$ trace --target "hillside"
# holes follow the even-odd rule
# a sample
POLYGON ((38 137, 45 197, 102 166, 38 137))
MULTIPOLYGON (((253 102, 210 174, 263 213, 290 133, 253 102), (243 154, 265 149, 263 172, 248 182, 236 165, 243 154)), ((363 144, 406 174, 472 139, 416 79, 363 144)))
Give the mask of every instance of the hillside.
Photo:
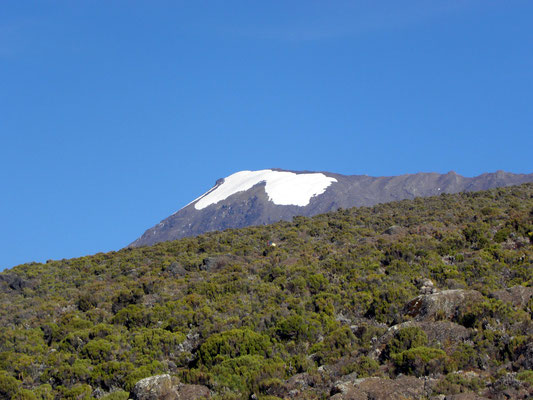
POLYGON ((363 175, 344 175, 328 172, 290 171, 278 169, 269 169, 256 171, 241 171, 224 178, 218 179, 214 186, 204 194, 148 230, 130 245, 134 247, 152 245, 158 243, 225 229, 268 224, 284 220, 289 221, 296 216, 312 216, 339 209, 364 206, 372 206, 380 203, 438 195, 442 193, 452 193, 486 190, 494 188, 533 182, 533 174, 517 174, 501 171, 487 173, 471 178, 462 176, 452 172, 446 174, 430 173, 422 173, 383 177, 374 177, 363 175))
POLYGON ((530 398, 533 394, 533 183, 481 192, 449 194, 331 212, 313 217, 297 217, 292 221, 205 234, 170 242, 73 259, 20 265, 0 274, 0 398, 37 399, 149 399, 144 391, 159 391, 160 398, 265 399, 429 399, 530 398), (142 378, 164 374, 171 375, 139 383, 142 378))

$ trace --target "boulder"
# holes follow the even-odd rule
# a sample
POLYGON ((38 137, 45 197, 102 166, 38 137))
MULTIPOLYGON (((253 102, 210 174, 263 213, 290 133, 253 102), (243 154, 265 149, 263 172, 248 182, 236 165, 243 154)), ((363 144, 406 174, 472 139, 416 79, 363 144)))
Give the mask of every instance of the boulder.
POLYGON ((176 379, 167 374, 145 378, 137 382, 132 392, 132 400, 191 400, 210 399, 210 390, 205 386, 200 385, 182 384, 176 379))
POLYGON ((164 375, 160 375, 144 378, 137 382, 134 387, 132 393, 132 400, 180 400, 179 394, 177 388, 176 382, 173 381, 170 375, 166 374, 164 375))
POLYGON ((448 353, 454 350, 457 346, 470 337, 471 330, 451 321, 415 321, 411 320, 391 327, 376 341, 370 354, 371 358, 378 358, 387 345, 394 336, 396 332, 404 328, 411 327, 417 327, 424 331, 428 338, 428 344, 431 346, 437 346, 445 349, 448 353))
POLYGON ((446 290, 439 292, 430 294, 420 295, 409 302, 404 309, 404 313, 418 321, 433 321, 439 319, 452 319, 460 314, 461 310, 466 309, 476 303, 483 301, 483 295, 477 291, 473 290, 467 290, 457 289, 455 290, 446 290))
POLYGON ((167 272, 174 277, 181 277, 186 275, 187 273, 186 269, 180 264, 177 262, 172 262, 170 266, 166 269, 167 272))
POLYGON ((181 384, 178 389, 179 397, 180 400, 191 400, 210 399, 210 390, 205 386, 201 385, 185 384, 181 384))
POLYGON ((420 291, 420 294, 424 295, 425 294, 430 294, 435 293, 438 291, 437 290, 434 286, 433 282, 429 279, 425 278, 427 279, 421 279, 417 280, 416 284, 420 291))
POLYGON ((388 379, 376 377, 357 379, 350 382, 342 382, 335 384, 330 400, 366 400, 370 399, 377 400, 397 400, 420 399, 426 397, 429 393, 428 380, 409 376, 400 376, 395 379, 388 379))
POLYGON ((449 321, 437 321, 433 322, 422 322, 417 325, 427 334, 429 343, 432 344, 439 344, 444 345, 454 342, 452 343, 458 344, 464 340, 468 339, 470 336, 470 329, 456 323, 449 321))
POLYGON ((516 307, 525 307, 528 303, 533 297, 533 287, 526 287, 518 285, 513 287, 501 290, 495 291, 488 296, 511 304, 516 307))
POLYGON ((465 393, 461 393, 449 395, 443 397, 443 400, 488 400, 488 398, 486 397, 479 396, 479 395, 473 392, 463 392, 465 393))
POLYGON ((200 270, 205 271, 210 271, 212 272, 219 271, 229 265, 237 264, 242 261, 240 257, 230 254, 221 255, 204 258, 200 266, 200 270))
POLYGON ((396 225, 392 225, 383 232, 383 234, 390 235, 399 235, 405 233, 407 230, 404 228, 400 226, 396 225))

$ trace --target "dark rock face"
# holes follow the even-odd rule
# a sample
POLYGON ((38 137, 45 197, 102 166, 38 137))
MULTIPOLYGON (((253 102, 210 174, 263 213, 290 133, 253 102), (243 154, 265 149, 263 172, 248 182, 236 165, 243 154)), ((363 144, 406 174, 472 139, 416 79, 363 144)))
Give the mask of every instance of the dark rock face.
POLYGON ((0 275, 0 283, 3 282, 7 284, 8 288, 14 291, 18 292, 22 292, 23 289, 28 286, 28 282, 27 282, 15 274, 4 274, 0 275))
MULTIPOLYGON (((139 238, 133 242, 131 246, 143 246, 200 234, 207 232, 256 225, 262 225, 284 220, 290 220, 295 216, 311 216, 342 208, 349 208, 357 206, 370 206, 380 203, 451 193, 486 190, 491 188, 509 186, 533 181, 533 174, 515 174, 500 171, 481 175, 473 178, 467 178, 452 172, 443 175, 435 173, 422 173, 389 177, 374 177, 359 175, 349 176, 325 172, 321 172, 324 176, 337 180, 327 187, 324 192, 311 198, 306 206, 286 205, 279 205, 270 200, 265 189, 265 182, 260 182, 246 191, 236 192, 225 199, 201 209, 196 209, 195 205, 200 199, 196 200, 148 230, 139 238)), ((224 179, 219 179, 216 184, 209 192, 215 191, 224 183, 224 179)), ((393 227, 388 234, 395 234, 398 229, 393 227)), ((304 172, 293 172, 298 175, 304 172)))

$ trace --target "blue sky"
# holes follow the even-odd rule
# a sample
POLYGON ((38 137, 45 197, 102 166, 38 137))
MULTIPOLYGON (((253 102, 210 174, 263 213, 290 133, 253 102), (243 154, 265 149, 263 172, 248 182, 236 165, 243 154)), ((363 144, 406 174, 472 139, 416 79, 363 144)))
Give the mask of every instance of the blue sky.
POLYGON ((46 1, 4 0, 0 6, 0 270, 24 262, 66 258, 119 249, 211 187, 217 179, 243 169, 279 168, 373 175, 455 171, 468 177, 498 169, 531 174, 533 139, 533 1, 260 1, 46 1))

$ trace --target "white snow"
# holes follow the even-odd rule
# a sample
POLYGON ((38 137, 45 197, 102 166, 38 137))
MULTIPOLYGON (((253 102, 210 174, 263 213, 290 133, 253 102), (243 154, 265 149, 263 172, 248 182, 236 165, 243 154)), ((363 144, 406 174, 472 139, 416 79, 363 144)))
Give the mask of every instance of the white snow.
POLYGON ((217 186, 198 198, 194 206, 198 211, 223 200, 236 193, 245 191, 262 182, 265 182, 265 189, 270 201, 278 205, 288 205, 305 206, 310 203, 311 198, 323 193, 333 182, 338 182, 335 178, 329 177, 321 173, 308 173, 298 174, 291 172, 267 170, 261 170, 257 171, 240 171, 225 178, 223 183, 217 186))

